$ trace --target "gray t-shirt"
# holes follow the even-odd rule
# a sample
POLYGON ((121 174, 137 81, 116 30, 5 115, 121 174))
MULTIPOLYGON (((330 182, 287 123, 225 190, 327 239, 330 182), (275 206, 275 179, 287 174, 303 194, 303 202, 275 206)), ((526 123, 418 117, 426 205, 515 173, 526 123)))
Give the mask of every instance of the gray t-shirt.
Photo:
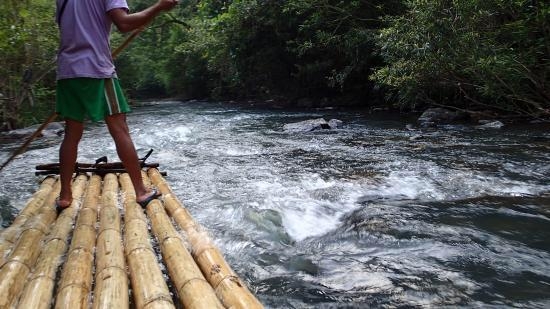
POLYGON ((109 38, 112 22, 107 12, 118 7, 128 10, 127 0, 57 0, 58 15, 63 2, 68 1, 60 19, 60 43, 57 61, 57 79, 64 79, 81 77, 96 78, 109 78, 116 75, 115 69, 111 55, 109 38))

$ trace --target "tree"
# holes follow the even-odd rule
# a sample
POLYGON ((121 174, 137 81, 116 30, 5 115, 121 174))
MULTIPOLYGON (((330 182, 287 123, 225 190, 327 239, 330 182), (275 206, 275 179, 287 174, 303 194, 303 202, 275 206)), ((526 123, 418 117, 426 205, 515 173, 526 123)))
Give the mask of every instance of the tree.
POLYGON ((53 111, 53 89, 55 74, 53 70, 55 55, 57 47, 57 30, 54 19, 55 5, 51 0, 32 0, 23 1, 7 0, 0 3, 0 48, 4 64, 0 68, 0 93, 2 117, 2 126, 5 130, 39 121, 36 117, 40 117, 45 113, 53 111))
POLYGON ((386 86, 402 106, 412 106, 426 103, 451 105, 461 108, 498 110, 502 112, 538 117, 550 114, 549 63, 550 47, 550 5, 543 1, 473 0, 456 1, 446 0, 407 1, 408 13, 387 19, 388 26, 381 30, 378 45, 387 63, 372 76, 373 80, 386 86))

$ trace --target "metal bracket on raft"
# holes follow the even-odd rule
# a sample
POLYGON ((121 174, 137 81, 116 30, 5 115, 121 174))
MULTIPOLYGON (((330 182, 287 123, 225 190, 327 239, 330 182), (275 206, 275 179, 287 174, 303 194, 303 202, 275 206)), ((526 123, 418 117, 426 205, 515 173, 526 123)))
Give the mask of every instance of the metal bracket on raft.
MULTIPOLYGON (((83 173, 91 173, 100 175, 104 175, 110 173, 126 173, 126 170, 121 162, 108 162, 107 156, 102 156, 95 161, 95 163, 76 163, 74 172, 78 174, 83 173)), ((60 173, 60 167, 59 163, 49 163, 45 164, 37 165, 35 175, 56 175, 60 173)), ((145 156, 139 159, 140 167, 143 168, 158 168, 160 163, 145 163, 152 153, 154 149, 150 149, 145 156)), ((162 176, 166 176, 167 172, 160 172, 162 176)))

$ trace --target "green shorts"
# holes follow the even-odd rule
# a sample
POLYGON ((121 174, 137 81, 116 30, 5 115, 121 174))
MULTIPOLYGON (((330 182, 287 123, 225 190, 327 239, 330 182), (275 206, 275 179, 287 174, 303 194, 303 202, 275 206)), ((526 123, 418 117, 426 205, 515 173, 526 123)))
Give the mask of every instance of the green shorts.
POLYGON ((87 115, 91 121, 99 121, 105 119, 106 116, 122 113, 128 113, 130 109, 119 84, 118 79, 114 78, 103 79, 87 78, 74 78, 72 79, 63 79, 57 81, 56 96, 56 112, 64 119, 70 119, 83 122, 87 115))

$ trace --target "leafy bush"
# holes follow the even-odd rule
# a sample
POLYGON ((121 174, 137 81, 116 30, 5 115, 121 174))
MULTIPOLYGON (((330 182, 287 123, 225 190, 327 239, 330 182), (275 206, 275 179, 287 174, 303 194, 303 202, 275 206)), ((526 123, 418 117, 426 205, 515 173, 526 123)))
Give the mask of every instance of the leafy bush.
MULTIPOLYGON (((53 16, 55 9, 55 5, 52 1, 46 0, 18 1, 9 0, 0 2, 0 49, 2 53, 3 64, 0 68, 0 98, 3 129, 11 129, 26 124, 26 120, 19 115, 23 109, 36 111, 35 117, 45 117, 48 113, 41 115, 42 111, 52 107, 51 96, 41 89, 54 87, 55 74, 54 61, 57 48, 57 29, 53 16), (33 88, 29 88, 29 84, 34 84, 33 88)), ((48 111, 53 113, 53 108, 48 111)))
POLYGON ((368 93, 373 84, 367 79, 373 67, 381 63, 375 51, 374 39, 380 23, 379 17, 388 13, 398 11, 401 1, 344 1, 324 0, 260 1, 248 0, 224 1, 206 0, 198 3, 196 13, 189 22, 190 27, 183 36, 185 40, 177 45, 178 60, 183 60, 181 67, 194 72, 191 77, 185 73, 185 87, 195 88, 197 84, 192 82, 192 76, 198 77, 197 71, 209 79, 201 78, 203 87, 211 96, 220 97, 314 97, 341 95, 345 93, 356 95, 368 93))
POLYGON ((380 31, 378 45, 386 63, 372 75, 373 80, 388 87, 390 92, 401 106, 413 106, 426 103, 452 105, 463 108, 488 108, 511 113, 535 116, 550 115, 550 97, 549 81, 550 65, 549 58, 550 52, 550 5, 542 1, 510 0, 435 0, 427 1, 411 0, 406 2, 408 10, 404 15, 386 18, 388 26, 380 31))

